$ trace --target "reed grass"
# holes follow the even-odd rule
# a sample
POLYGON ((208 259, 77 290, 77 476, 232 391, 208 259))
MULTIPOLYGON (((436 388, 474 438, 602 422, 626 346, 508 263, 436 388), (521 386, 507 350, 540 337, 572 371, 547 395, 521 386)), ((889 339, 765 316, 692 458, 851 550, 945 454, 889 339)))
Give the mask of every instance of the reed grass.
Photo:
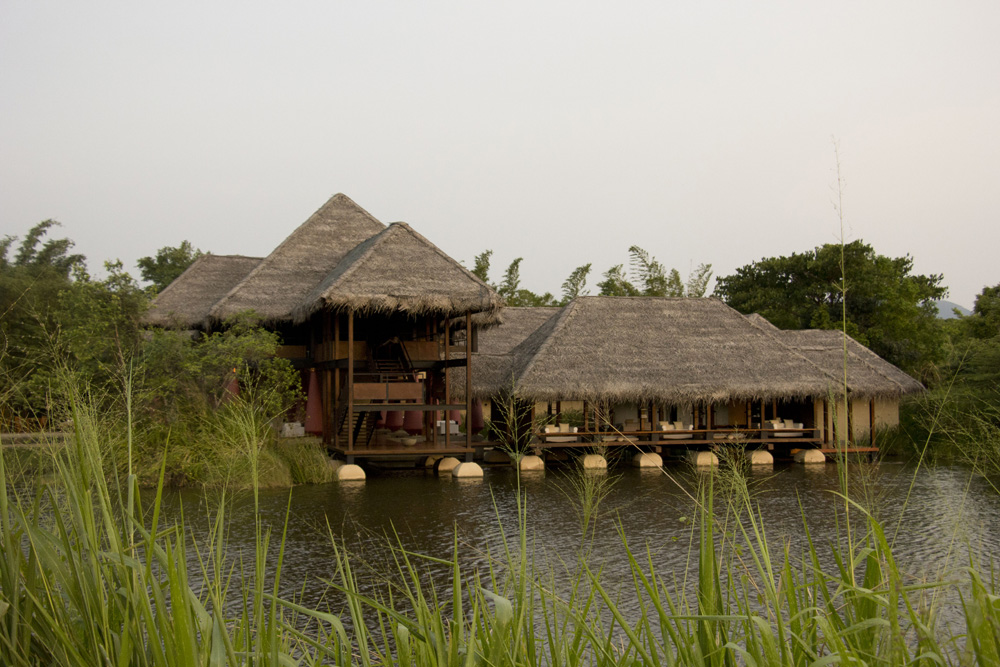
MULTIPOLYGON (((355 571, 353 558, 329 530, 336 577, 322 584, 343 609, 340 613, 304 606, 279 594, 286 538, 265 528, 255 510, 255 550, 244 558, 227 552, 230 495, 222 493, 208 535, 197 544, 185 531, 183 516, 165 524, 160 512, 165 467, 161 465, 157 492, 147 507, 139 500, 137 474, 104 459, 119 450, 102 445, 101 418, 80 396, 71 400, 72 442, 56 460, 54 478, 33 488, 13 488, 0 450, 0 664, 9 665, 612 665, 941 665, 1000 664, 1000 602, 995 571, 971 561, 958 571, 931 581, 913 582, 895 560, 882 523, 865 505, 842 493, 844 537, 831 545, 813 543, 801 554, 771 540, 748 478, 737 464, 698 477, 693 495, 697 510, 688 546, 697 576, 658 571, 652 560, 656 545, 631 545, 622 533, 623 560, 630 586, 610 586, 582 541, 579 553, 554 562, 533 553, 528 496, 517 492, 518 529, 508 534, 498 520, 499 545, 482 570, 463 568, 457 536, 448 555, 415 554, 397 537, 390 542, 391 585, 372 593, 355 571), (939 601, 948 594, 960 601, 964 624, 951 628, 939 622, 939 601), (443 586, 426 577, 426 568, 446 568, 451 575, 443 586), (828 549, 835 566, 823 566, 828 549)), ((609 480, 579 471, 582 535, 597 521, 613 520, 597 511, 609 480)), ((261 418, 245 412, 232 429, 256 474, 261 471, 261 418)))

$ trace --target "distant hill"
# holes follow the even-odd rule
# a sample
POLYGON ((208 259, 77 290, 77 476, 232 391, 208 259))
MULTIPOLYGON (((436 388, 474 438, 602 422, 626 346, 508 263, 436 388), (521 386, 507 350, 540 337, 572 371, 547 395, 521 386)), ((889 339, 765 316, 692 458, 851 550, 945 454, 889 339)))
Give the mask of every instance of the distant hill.
POLYGON ((955 319, 956 316, 954 312, 956 310, 963 316, 967 316, 972 314, 972 311, 962 306, 946 300, 938 300, 936 303, 938 310, 938 319, 955 319))

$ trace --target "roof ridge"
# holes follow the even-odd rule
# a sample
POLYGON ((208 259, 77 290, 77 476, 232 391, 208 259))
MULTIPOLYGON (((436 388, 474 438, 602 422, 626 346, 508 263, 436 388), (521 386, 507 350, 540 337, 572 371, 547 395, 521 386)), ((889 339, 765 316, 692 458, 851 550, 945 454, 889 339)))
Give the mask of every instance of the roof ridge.
POLYGON ((332 196, 311 214, 289 234, 255 267, 249 273, 210 308, 208 316, 218 318, 217 311, 238 291, 253 280, 260 273, 264 271, 270 265, 268 261, 287 246, 293 243, 301 233, 311 225, 318 214, 334 203, 346 204, 355 208, 373 222, 385 228, 384 224, 342 192, 332 196))
POLYGON ((439 247, 410 226, 408 223, 401 221, 391 223, 391 225, 399 225, 406 229, 415 237, 427 245, 444 259, 452 263, 462 271, 470 278, 484 287, 491 289, 486 283, 473 273, 466 268, 463 264, 446 253, 439 247))
MULTIPOLYGON (((329 284, 321 291, 325 293, 357 271, 365 259, 369 256, 392 235, 397 223, 392 223, 383 230, 363 241, 349 251, 327 275, 328 276, 337 272, 338 268, 343 265, 345 269, 329 284), (351 259, 350 255, 367 244, 367 247, 356 256, 351 259), (345 265, 346 260, 351 261, 345 265)), ((306 296, 302 303, 296 310, 300 307, 307 307, 313 290, 320 288, 324 285, 326 278, 323 278, 306 296)), ((321 293, 315 298, 322 298, 321 293)))
MULTIPOLYGON (((577 310, 579 306, 575 299, 562 308, 561 312, 552 316, 556 321, 552 329, 525 364, 518 375, 518 380, 527 375, 543 352, 547 350, 549 346, 553 344, 554 339, 565 327, 567 322, 577 310)), ((539 332, 544 324, 531 334, 533 336, 539 332)))
POLYGON ((778 328, 765 319, 771 327, 767 328, 756 322, 748 316, 744 315, 727 304, 720 300, 718 301, 728 309, 731 310, 744 319, 752 326, 764 334, 777 342, 779 346, 784 348, 810 366, 817 370, 820 375, 827 377, 829 381, 832 381, 832 387, 839 387, 839 379, 831 373, 813 361, 796 349, 781 339, 781 335, 785 330, 778 328))

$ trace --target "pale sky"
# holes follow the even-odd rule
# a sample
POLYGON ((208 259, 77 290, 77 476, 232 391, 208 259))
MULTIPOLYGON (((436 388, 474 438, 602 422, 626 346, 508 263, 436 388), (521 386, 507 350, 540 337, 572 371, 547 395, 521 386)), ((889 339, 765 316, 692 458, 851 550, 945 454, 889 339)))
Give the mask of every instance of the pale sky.
POLYGON ((717 276, 767 256, 787 255, 839 240, 833 136, 839 141, 848 240, 863 239, 885 256, 912 255, 918 273, 943 273, 952 300, 969 307, 982 287, 1000 282, 1000 2, 990 1, 736 2, 282 2, 61 2, 2 0, 0 15, 0 234, 21 235, 40 219, 55 218, 95 269, 106 259, 119 257, 137 274, 135 259, 186 239, 206 252, 264 256, 332 194, 342 191, 385 223, 403 220, 467 266, 482 249, 494 249, 494 279, 512 259, 521 255, 523 286, 556 294, 573 267, 592 261, 591 290, 608 266, 628 262, 627 247, 636 243, 684 275, 699 262, 713 263, 717 276))

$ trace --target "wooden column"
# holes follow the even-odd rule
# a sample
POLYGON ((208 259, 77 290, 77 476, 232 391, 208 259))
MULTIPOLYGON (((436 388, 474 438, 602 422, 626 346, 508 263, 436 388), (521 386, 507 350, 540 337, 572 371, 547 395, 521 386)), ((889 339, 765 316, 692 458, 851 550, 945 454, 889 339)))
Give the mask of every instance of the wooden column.
POLYGON ((845 403, 847 408, 847 415, 848 443, 853 445, 855 441, 854 434, 853 404, 853 402, 848 395, 845 399, 845 403))
POLYGON ((583 401, 583 431, 585 432, 589 430, 588 426, 589 422, 588 405, 587 401, 583 401))
MULTIPOLYGON (((451 406, 450 377, 450 370, 449 366, 450 354, 450 318, 446 316, 444 320, 443 335, 445 348, 444 389, 444 402, 446 406, 451 406)), ((444 442, 446 448, 450 448, 450 408, 446 408, 444 412, 445 433, 444 442)))
POLYGON ((473 333, 471 317, 471 312, 467 312, 466 317, 466 330, 467 334, 466 343, 466 421, 467 425, 466 432, 466 447, 471 449, 472 445, 472 431, 471 427, 472 405, 472 348, 471 346, 473 333))
POLYGON ((333 433, 333 437, 334 447, 339 447, 340 436, 339 435, 339 425, 336 421, 336 415, 340 405, 340 393, 341 383, 339 366, 335 363, 339 359, 339 313, 332 313, 331 315, 333 322, 333 340, 330 348, 330 352, 326 357, 328 361, 332 359, 334 362, 334 366, 332 371, 328 369, 325 373, 328 383, 331 373, 333 377, 332 388, 332 396, 329 397, 329 402, 333 407, 333 416, 331 426, 333 433))
POLYGON ((354 313, 352 308, 348 310, 347 373, 347 413, 345 422, 347 429, 347 444, 348 451, 352 451, 354 444, 354 430, 351 425, 354 419, 353 407, 354 403, 354 313))
POLYGON ((869 445, 875 447, 875 399, 871 398, 869 404, 869 445))
POLYGON ((829 433, 830 429, 829 418, 829 406, 828 402, 825 398, 823 401, 823 444, 829 444, 829 433))

